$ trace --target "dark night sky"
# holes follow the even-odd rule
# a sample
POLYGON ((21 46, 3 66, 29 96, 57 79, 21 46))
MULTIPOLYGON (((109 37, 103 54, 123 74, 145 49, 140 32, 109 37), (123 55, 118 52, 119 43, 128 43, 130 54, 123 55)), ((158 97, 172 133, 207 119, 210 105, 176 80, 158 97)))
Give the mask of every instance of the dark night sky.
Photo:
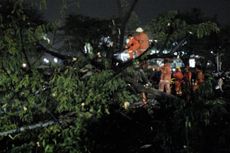
MULTIPOLYGON (((145 22, 160 14, 169 10, 177 10, 175 9, 184 10, 188 10, 192 8, 198 8, 202 10, 206 15, 211 17, 216 15, 220 23, 230 25, 230 19, 229 15, 230 5, 230 0, 140 0, 136 6, 135 10, 142 22, 145 22)), ((89 16, 96 17, 106 17, 113 16, 117 14, 117 9, 116 0, 80 0, 79 4, 81 8, 77 8, 75 3, 68 7, 68 12, 73 13, 78 13, 89 16)), ((51 20, 60 18, 60 14, 59 12, 62 4, 62 0, 48 0, 48 6, 46 13, 46 17, 51 20)))

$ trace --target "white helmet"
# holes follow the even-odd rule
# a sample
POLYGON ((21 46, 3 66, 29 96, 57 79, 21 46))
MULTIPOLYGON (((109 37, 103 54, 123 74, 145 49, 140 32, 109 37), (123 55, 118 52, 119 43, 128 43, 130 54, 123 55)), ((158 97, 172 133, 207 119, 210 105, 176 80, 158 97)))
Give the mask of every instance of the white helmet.
POLYGON ((144 31, 141 27, 139 27, 136 29, 137 30, 135 31, 140 33, 144 31))

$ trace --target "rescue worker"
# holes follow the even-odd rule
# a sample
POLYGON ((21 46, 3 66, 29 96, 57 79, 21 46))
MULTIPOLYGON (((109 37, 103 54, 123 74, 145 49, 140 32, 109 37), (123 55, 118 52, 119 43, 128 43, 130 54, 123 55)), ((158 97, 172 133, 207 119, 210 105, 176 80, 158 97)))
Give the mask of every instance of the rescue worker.
POLYGON ((175 79, 175 90, 177 95, 181 95, 182 93, 181 87, 183 79, 183 75, 181 71, 180 67, 177 67, 175 72, 174 72, 173 76, 175 79))
POLYGON ((137 52, 137 51, 140 47, 140 43, 134 38, 132 34, 129 34, 128 36, 128 40, 127 47, 126 47, 128 51, 130 58, 130 60, 133 60, 134 58, 134 53, 137 52))
POLYGON ((187 102, 190 102, 191 101, 192 89, 192 78, 193 76, 191 71, 189 65, 187 65, 185 66, 184 77, 184 81, 182 87, 183 85, 183 94, 187 102))
POLYGON ((131 49, 127 51, 128 50, 122 51, 124 52, 114 54, 115 58, 122 61, 122 62, 126 62, 127 61, 131 58, 132 59, 134 59, 133 54, 134 53, 136 53, 137 57, 139 56, 147 50, 149 46, 149 39, 147 35, 141 27, 140 27, 136 29, 137 34, 136 34, 132 40, 134 41, 130 44, 134 43, 135 39, 136 40, 138 41, 133 44, 133 45, 132 52, 131 49))
POLYGON ((193 91, 196 91, 204 81, 204 74, 202 70, 200 65, 197 65, 196 68, 196 79, 193 87, 193 91))
POLYGON ((149 47, 149 38, 148 36, 141 27, 139 27, 136 29, 137 35, 134 36, 134 38, 138 41, 140 45, 137 51, 137 56, 139 56, 146 51, 149 47))
POLYGON ((170 84, 171 80, 171 67, 168 59, 164 59, 164 65, 160 68, 161 72, 161 76, 159 84, 159 90, 163 92, 164 92, 165 89, 166 91, 166 93, 170 94, 171 92, 170 84))
POLYGON ((190 70, 189 65, 186 65, 184 74, 184 78, 185 82, 189 83, 190 86, 191 84, 192 76, 192 72, 190 70))

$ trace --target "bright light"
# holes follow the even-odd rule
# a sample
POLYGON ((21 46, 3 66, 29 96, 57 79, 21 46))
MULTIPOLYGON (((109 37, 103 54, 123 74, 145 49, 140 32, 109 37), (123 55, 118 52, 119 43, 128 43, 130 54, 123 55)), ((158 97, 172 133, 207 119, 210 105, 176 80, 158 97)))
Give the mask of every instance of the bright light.
POLYGON ((124 106, 123 104, 124 109, 128 109, 130 105, 130 103, 126 101, 125 103, 124 101, 124 106))
POLYGON ((189 60, 189 65, 191 68, 195 68, 195 65, 196 63, 194 58, 190 59, 189 60))
POLYGON ((47 64, 50 62, 47 58, 44 58, 43 61, 47 64))
POLYGON ((23 68, 26 68, 27 66, 26 62, 25 64, 24 62, 22 65, 23 68))
POLYGON ((151 55, 154 54, 159 53, 159 50, 155 49, 152 49, 151 51, 151 55))
POLYGON ((156 43, 159 41, 156 39, 153 41, 156 43))
POLYGON ((174 52, 175 57, 177 55, 179 54, 176 52, 174 52))
POLYGON ((163 50, 163 54, 167 54, 167 50, 163 50))
POLYGON ((157 65, 161 66, 160 67, 164 65, 163 61, 161 60, 157 60, 156 63, 157 61, 157 65))
POLYGON ((172 25, 171 24, 170 21, 167 25, 168 26, 172 25))
POLYGON ((212 54, 215 52, 211 51, 209 52, 212 54))
POLYGON ((54 63, 58 63, 58 59, 56 57, 52 60, 54 60, 54 63))
POLYGON ((78 59, 74 57, 72 60, 75 61, 78 59))

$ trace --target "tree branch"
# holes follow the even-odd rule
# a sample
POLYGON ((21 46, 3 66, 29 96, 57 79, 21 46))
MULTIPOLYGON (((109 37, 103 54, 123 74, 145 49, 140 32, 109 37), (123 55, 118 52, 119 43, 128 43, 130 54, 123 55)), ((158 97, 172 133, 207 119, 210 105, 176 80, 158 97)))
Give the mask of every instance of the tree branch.
POLYGON ((138 1, 139 0, 134 0, 134 1, 131 6, 128 12, 124 18, 123 19, 121 25, 121 33, 120 38, 119 41, 120 39, 119 44, 119 50, 122 50, 123 46, 124 37, 125 33, 126 26, 129 19, 138 1))
POLYGON ((38 123, 33 125, 25 126, 10 130, 2 132, 0 132, 0 136, 8 136, 8 135, 20 132, 24 132, 26 130, 31 130, 44 127, 47 127, 51 125, 56 124, 56 122, 54 121, 46 121, 48 122, 38 123))

